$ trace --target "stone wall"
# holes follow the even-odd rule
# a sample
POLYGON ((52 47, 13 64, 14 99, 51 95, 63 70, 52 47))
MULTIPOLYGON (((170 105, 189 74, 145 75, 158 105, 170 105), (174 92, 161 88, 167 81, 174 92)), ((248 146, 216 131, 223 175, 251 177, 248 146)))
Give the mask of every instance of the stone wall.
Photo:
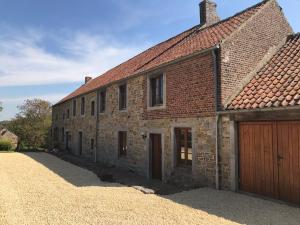
POLYGON ((52 134, 52 138, 54 135, 54 129, 58 128, 59 133, 58 138, 58 143, 52 143, 52 148, 56 145, 61 149, 66 149, 66 136, 64 133, 64 138, 63 140, 62 128, 64 128, 65 133, 70 131, 71 138, 70 147, 71 147, 70 151, 74 154, 79 155, 79 131, 83 131, 83 149, 82 156, 89 158, 94 158, 96 146, 92 152, 91 147, 91 140, 93 138, 96 144, 96 118, 97 112, 95 107, 95 114, 93 117, 91 114, 91 101, 97 101, 96 96, 97 96, 96 91, 88 94, 84 95, 85 99, 85 114, 81 115, 80 111, 80 107, 81 97, 78 97, 72 100, 68 101, 63 104, 58 105, 53 108, 53 115, 52 134), (76 114, 77 115, 73 116, 73 100, 76 100, 76 114), (67 113, 68 109, 70 114, 68 119, 67 117, 67 113))

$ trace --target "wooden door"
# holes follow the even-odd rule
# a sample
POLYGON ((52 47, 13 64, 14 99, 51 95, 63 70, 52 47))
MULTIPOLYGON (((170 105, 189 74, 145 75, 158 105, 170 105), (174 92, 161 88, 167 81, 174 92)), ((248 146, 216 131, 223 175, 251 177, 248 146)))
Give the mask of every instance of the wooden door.
POLYGON ((155 179, 162 180, 162 149, 161 134, 152 134, 150 135, 151 159, 151 164, 152 178, 155 179))
POLYGON ((300 153, 299 149, 300 145, 300 122, 294 121, 290 122, 277 122, 278 140, 278 158, 279 180, 279 199, 286 201, 293 203, 300 204, 300 153))
POLYGON ((259 122, 239 123, 239 183, 240 190, 270 197, 293 203, 300 204, 300 121, 273 121, 271 122, 259 122))
POLYGON ((239 128, 239 168, 240 188, 242 191, 254 193, 260 195, 268 196, 273 198, 277 198, 278 178, 276 167, 275 165, 277 161, 276 148, 273 147, 276 145, 276 138, 273 133, 274 126, 272 122, 258 122, 252 123, 240 123, 239 128))

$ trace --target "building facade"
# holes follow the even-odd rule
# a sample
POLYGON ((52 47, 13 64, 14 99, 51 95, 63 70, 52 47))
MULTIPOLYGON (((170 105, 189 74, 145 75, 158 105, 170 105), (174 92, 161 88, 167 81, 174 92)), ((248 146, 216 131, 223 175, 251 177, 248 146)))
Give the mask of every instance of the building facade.
POLYGON ((87 79, 84 85, 53 106, 52 147, 68 150, 71 153, 92 159, 96 161, 134 171, 146 177, 183 185, 210 186, 234 190, 238 189, 238 166, 236 148, 236 124, 231 115, 223 113, 234 98, 256 73, 284 44, 287 36, 293 33, 276 0, 269 0, 260 3, 222 21, 216 15, 216 5, 208 0, 200 3, 201 24, 153 47, 102 75, 94 79, 87 79))

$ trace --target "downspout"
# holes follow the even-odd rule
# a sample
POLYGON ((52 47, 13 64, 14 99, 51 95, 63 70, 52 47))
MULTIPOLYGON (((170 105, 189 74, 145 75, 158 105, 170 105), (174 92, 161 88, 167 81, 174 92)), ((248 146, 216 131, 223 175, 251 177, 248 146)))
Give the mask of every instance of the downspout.
POLYGON ((215 96, 215 105, 216 115, 216 119, 215 124, 216 122, 215 139, 215 168, 216 172, 215 177, 215 186, 218 191, 220 187, 219 182, 219 125, 220 117, 218 113, 217 114, 218 110, 218 76, 219 72, 218 59, 218 53, 220 46, 218 45, 212 52, 214 68, 214 76, 215 96))
POLYGON ((97 109, 96 110, 97 115, 96 116, 96 129, 95 144, 95 150, 94 159, 95 163, 97 162, 97 158, 98 146, 98 138, 99 122, 99 111, 100 113, 99 109, 100 105, 99 107, 99 90, 97 90, 97 94, 96 98, 97 100, 95 101, 97 101, 95 105, 96 105, 97 109))

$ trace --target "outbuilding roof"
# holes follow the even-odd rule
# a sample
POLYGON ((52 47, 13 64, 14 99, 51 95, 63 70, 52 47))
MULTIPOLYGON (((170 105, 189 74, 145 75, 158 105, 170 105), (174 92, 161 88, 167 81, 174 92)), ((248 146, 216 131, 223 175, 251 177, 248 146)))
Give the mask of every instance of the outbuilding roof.
POLYGON ((263 68, 259 70, 255 76, 251 80, 233 100, 226 109, 233 110, 243 110, 279 107, 300 106, 300 34, 296 34, 288 37, 286 43, 280 49, 263 68))
POLYGON ((174 37, 151 48, 134 57, 90 81, 80 87, 72 93, 61 100, 57 105, 73 98, 100 88, 113 82, 127 78, 134 75, 154 69, 165 64, 200 51, 211 48, 215 46, 227 37, 229 36, 236 30, 246 21, 259 11, 267 1, 264 1, 243 11, 233 16, 219 22, 208 27, 202 27, 199 25, 192 28, 174 37))

